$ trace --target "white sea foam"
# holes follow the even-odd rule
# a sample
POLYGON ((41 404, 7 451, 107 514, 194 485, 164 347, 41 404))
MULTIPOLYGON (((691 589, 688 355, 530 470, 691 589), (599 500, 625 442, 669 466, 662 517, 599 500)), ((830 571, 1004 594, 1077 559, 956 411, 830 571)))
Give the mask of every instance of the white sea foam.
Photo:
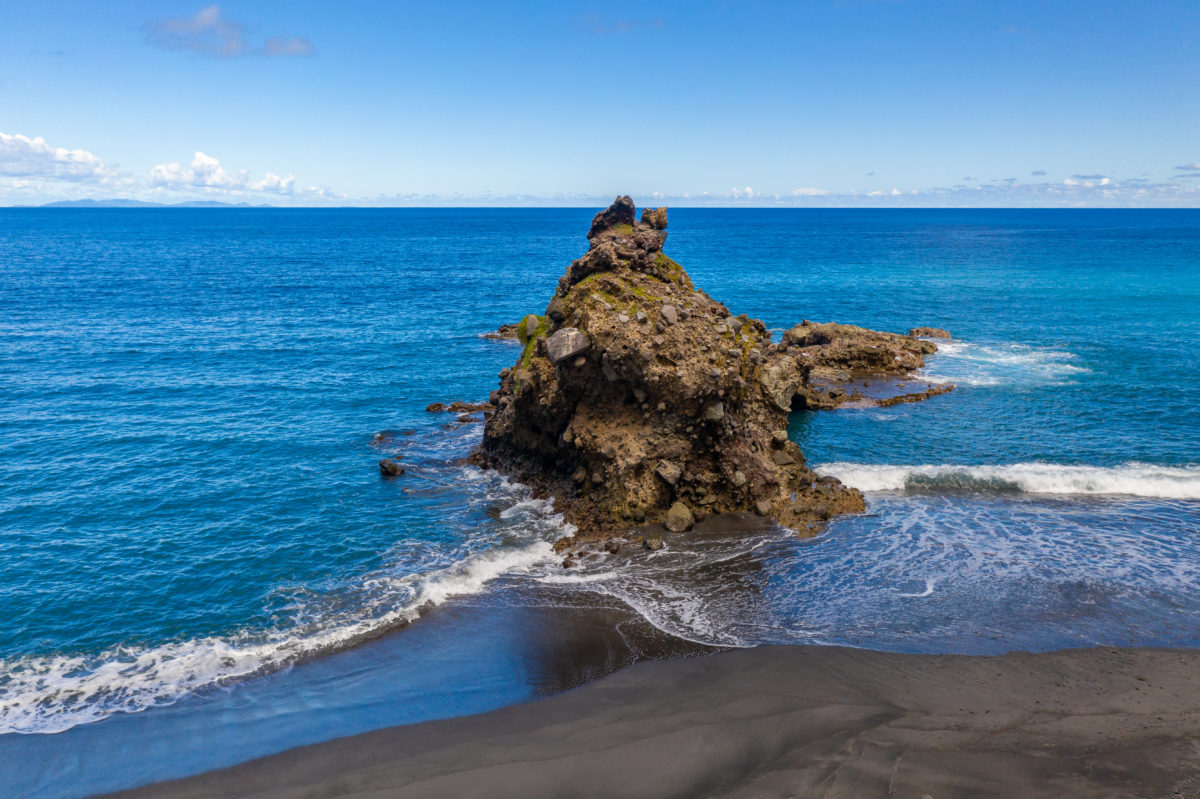
POLYGON ((538 578, 538 582, 556 585, 576 585, 590 583, 602 582, 615 579, 619 576, 617 572, 609 571, 597 573, 568 573, 548 574, 538 578))
POLYGON ((1122 495, 1168 499, 1200 499, 1200 466, 1171 467, 1132 463, 1111 467, 1063 465, 1039 462, 975 466, 943 465, 880 465, 837 462, 816 467, 818 473, 834 477, 862 491, 898 491, 916 487, 932 489, 938 488, 1013 491, 1033 494, 1122 495))
MULTIPOLYGON (((245 631, 231 636, 200 638, 142 648, 118 647, 93 655, 32 656, 0 661, 0 733, 55 733, 120 712, 134 712, 174 702, 186 694, 287 667, 301 658, 337 650, 415 620, 425 608, 440 604, 451 598, 478 593, 499 576, 540 572, 555 559, 549 540, 573 532, 547 501, 528 499, 526 490, 518 484, 497 481, 485 494, 491 497, 525 493, 524 497, 500 515, 521 530, 527 543, 489 548, 444 567, 419 574, 393 574, 385 570, 364 577, 351 587, 358 600, 349 609, 314 608, 300 615, 300 622, 283 629, 245 631)), ((474 470, 464 470, 463 479, 470 483, 474 470)))
POLYGON ((930 382, 974 386, 989 386, 1013 384, 1034 384, 1053 385, 1066 383, 1075 377, 1088 371, 1076 354, 1062 349, 1033 347, 1016 343, 982 344, 957 340, 953 341, 937 341, 939 351, 928 358, 928 366, 919 376, 930 382))

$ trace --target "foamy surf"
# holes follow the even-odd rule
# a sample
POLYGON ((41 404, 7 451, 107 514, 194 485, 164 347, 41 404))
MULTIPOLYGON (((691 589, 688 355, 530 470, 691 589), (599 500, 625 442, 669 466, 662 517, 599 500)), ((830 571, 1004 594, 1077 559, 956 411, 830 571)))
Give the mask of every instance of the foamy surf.
POLYGON ((1038 462, 997 465, 964 466, 956 465, 881 465, 838 462, 817 466, 816 471, 823 475, 835 477, 850 486, 866 492, 899 491, 910 489, 1000 491, 1054 495, 1093 495, 1132 496, 1163 499, 1200 499, 1200 466, 1171 467, 1132 463, 1111 467, 1064 465, 1038 462))
MULTIPOLYGON (((121 712, 130 713, 173 703, 188 694, 229 684, 285 668, 300 660, 345 648, 412 622, 426 609, 455 598, 479 593, 500 576, 542 574, 555 560, 550 541, 575 531, 553 512, 551 502, 529 498, 526 488, 506 480, 492 480, 481 497, 518 499, 500 514, 512 536, 521 536, 526 542, 486 548, 445 566, 420 573, 396 574, 385 569, 362 577, 343 591, 354 601, 323 604, 317 601, 296 611, 296 623, 283 629, 245 630, 227 636, 199 638, 142 648, 121 646, 95 654, 22 657, 0 661, 0 733, 56 733, 121 712)), ((462 472, 461 483, 486 482, 474 468, 462 472)))
POLYGON ((1017 343, 982 344, 956 340, 950 341, 936 340, 938 352, 929 357, 927 368, 920 373, 922 379, 938 384, 951 383, 962 386, 987 386, 1031 384, 1062 385, 1070 382, 1073 377, 1089 372, 1076 354, 1062 349, 1034 347, 1017 343))

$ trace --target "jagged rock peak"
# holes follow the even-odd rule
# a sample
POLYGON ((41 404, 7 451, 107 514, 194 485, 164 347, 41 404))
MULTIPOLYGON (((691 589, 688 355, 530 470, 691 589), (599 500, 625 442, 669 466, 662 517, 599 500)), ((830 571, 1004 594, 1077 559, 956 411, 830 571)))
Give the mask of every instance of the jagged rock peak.
POLYGON ((609 208, 596 214, 592 222, 587 238, 591 240, 600 232, 622 225, 634 226, 636 219, 636 208, 630 196, 624 195, 616 198, 609 208))
POLYGON ((564 296, 571 287, 592 274, 627 268, 646 273, 665 281, 677 280, 681 268, 661 253, 667 237, 667 208, 645 209, 639 224, 633 200, 628 195, 617 197, 609 207, 595 216, 587 236, 591 246, 586 254, 572 263, 559 284, 558 297, 564 296))

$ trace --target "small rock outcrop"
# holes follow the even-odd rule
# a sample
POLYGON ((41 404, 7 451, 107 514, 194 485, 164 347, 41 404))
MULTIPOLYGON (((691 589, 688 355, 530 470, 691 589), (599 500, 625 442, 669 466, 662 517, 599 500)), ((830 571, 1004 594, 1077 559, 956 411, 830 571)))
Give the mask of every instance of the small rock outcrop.
POLYGON ((390 457, 379 461, 380 474, 386 477, 395 477, 405 475, 405 468, 398 462, 390 457))
POLYGON ((506 323, 499 326, 498 330, 481 334, 481 338, 497 340, 514 340, 519 338, 518 332, 519 324, 506 323))
POLYGON ((912 337, 932 338, 948 340, 952 339, 952 335, 946 330, 942 328, 930 327, 919 327, 910 329, 908 335, 912 337))
POLYGON ((813 409, 830 409, 849 402, 878 405, 892 405, 924 399, 953 389, 952 384, 930 385, 913 376, 925 365, 924 357, 937 351, 937 344, 914 337, 877 331, 855 326, 833 323, 815 323, 806 320, 784 333, 779 350, 797 361, 806 374, 805 384, 796 393, 794 400, 798 406, 813 409), (917 380, 916 390, 909 391, 905 380, 917 380))
MULTIPOLYGON (((835 514, 864 510, 861 493, 809 470, 799 446, 787 438, 787 415, 806 390, 812 367, 799 337, 781 351, 774 346, 763 322, 736 314, 695 286, 682 267, 663 252, 667 223, 666 209, 645 209, 639 222, 631 199, 623 196, 592 220, 589 252, 570 264, 543 316, 526 317, 518 331, 524 349, 513 368, 504 371, 473 462, 512 473, 555 498, 558 509, 588 538, 623 534, 639 523, 662 523, 675 532, 717 512, 747 511, 770 517, 793 529, 809 532, 835 514)), ((925 343, 900 336, 917 347, 925 343)))

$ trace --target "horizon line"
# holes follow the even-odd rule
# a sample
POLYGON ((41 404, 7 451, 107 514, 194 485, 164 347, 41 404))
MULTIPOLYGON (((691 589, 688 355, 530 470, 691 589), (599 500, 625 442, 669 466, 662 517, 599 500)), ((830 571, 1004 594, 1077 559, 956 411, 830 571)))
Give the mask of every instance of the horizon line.
MULTIPOLYGON (((126 202, 122 200, 105 200, 89 204, 79 201, 55 201, 39 204, 22 204, 0 205, 0 210, 244 210, 456 210, 479 209, 510 210, 583 210, 602 207, 598 205, 538 205, 526 204, 504 205, 482 204, 449 205, 443 204, 419 205, 279 205, 264 203, 231 203, 216 201, 183 201, 176 203, 163 203, 136 201, 132 205, 108 204, 126 202)), ((637 206, 641 208, 665 207, 670 208, 734 210, 787 210, 810 211, 847 210, 884 210, 893 211, 916 210, 989 210, 1108 211, 1131 210, 1156 211, 1198 211, 1200 206, 1118 205, 970 205, 794 205, 711 204, 674 203, 658 206, 650 204, 637 206)))

